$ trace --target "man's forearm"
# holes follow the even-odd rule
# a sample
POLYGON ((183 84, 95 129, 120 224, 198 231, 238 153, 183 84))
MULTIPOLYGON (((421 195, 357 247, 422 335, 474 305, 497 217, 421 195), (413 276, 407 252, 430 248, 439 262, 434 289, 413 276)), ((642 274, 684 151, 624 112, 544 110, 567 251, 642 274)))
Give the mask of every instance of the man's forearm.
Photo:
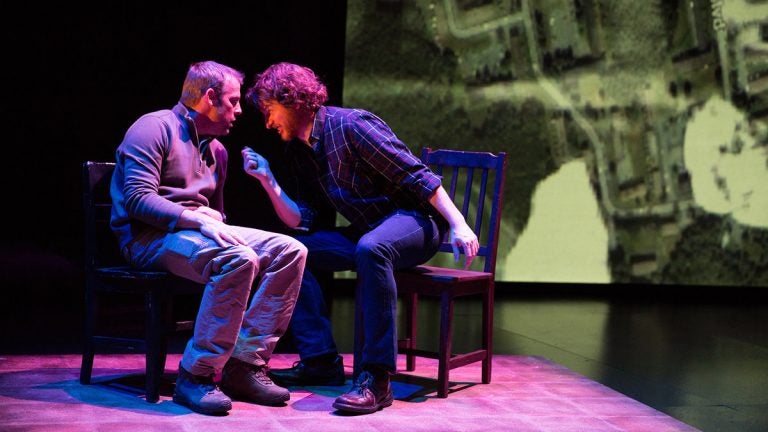
POLYGON ((429 201, 432 206, 444 217, 451 227, 455 228, 456 227, 466 223, 465 219, 456 207, 450 197, 441 185, 430 198, 429 201))
POLYGON ((301 222, 301 213, 297 204, 287 195, 274 178, 271 175, 269 179, 260 180, 277 214, 281 221, 291 228, 295 228, 299 226, 301 222))

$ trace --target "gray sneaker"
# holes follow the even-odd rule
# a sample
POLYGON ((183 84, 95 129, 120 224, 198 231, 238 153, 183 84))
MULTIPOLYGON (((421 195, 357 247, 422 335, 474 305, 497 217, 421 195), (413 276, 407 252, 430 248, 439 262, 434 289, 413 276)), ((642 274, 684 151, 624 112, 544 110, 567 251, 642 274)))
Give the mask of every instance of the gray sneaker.
POLYGON ((196 412, 210 415, 227 413, 232 407, 231 399, 224 394, 214 383, 213 376, 203 376, 193 375, 180 366, 173 396, 173 401, 178 404, 185 406, 196 412))
POLYGON ((246 401, 262 405, 271 405, 269 406, 281 405, 290 399, 290 394, 288 390, 275 384, 267 375, 268 365, 258 366, 247 363, 235 358, 230 358, 223 368, 222 375, 222 381, 221 386, 223 391, 229 396, 234 399, 246 401))

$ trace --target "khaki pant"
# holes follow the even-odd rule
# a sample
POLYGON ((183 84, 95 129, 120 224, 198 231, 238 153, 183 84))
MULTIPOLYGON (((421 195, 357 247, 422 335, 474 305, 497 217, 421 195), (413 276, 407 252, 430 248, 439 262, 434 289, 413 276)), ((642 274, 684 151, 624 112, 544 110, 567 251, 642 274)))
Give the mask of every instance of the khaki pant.
POLYGON ((249 245, 221 247, 213 240, 194 230, 182 230, 171 234, 152 230, 139 235, 126 248, 125 254, 130 263, 138 268, 161 269, 205 285, 192 339, 188 342, 180 365, 194 375, 208 375, 220 371, 231 355, 250 364, 262 365, 267 363, 279 338, 285 333, 295 305, 305 265, 307 250, 301 243, 286 235, 244 227, 235 227, 249 245))

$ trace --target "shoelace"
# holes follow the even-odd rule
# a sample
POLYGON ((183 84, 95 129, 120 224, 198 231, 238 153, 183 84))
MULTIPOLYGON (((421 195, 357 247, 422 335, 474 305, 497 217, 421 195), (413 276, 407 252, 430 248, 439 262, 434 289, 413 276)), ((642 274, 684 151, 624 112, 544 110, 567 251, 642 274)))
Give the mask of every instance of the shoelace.
POLYGON ((372 374, 366 371, 362 371, 355 381, 352 391, 354 391, 359 394, 363 394, 364 390, 370 387, 373 383, 374 379, 372 374))
POLYGON ((269 385, 273 384, 272 380, 268 377, 267 373, 270 368, 266 365, 259 367, 255 367, 253 371, 254 372, 253 376, 262 384, 269 385))

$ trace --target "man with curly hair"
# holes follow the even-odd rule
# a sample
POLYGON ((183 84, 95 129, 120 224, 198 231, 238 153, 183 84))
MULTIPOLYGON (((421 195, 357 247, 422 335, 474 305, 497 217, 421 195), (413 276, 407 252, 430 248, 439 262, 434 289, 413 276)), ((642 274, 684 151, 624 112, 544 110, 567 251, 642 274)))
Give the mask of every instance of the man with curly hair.
POLYGON ((358 273, 353 387, 335 400, 333 407, 342 411, 370 414, 394 403, 389 376, 396 371, 397 345, 396 316, 397 292, 393 271, 420 264, 433 257, 444 233, 449 232, 457 261, 460 247, 465 250, 467 267, 478 252, 478 239, 440 184, 442 180, 420 161, 380 118, 366 110, 324 106, 328 98, 326 87, 309 67, 279 62, 256 75, 254 83, 247 91, 246 99, 264 114, 267 129, 275 129, 287 145, 286 149, 295 180, 301 185, 294 200, 280 187, 266 159, 248 147, 242 150, 245 171, 260 181, 280 218, 288 227, 303 230, 295 237, 308 248, 307 264, 290 327, 300 359, 292 368, 270 370, 270 377, 282 386, 321 385, 343 385, 345 381, 343 365, 333 338, 322 290, 311 270, 337 271, 352 270, 358 273), (328 230, 313 230, 312 223, 318 207, 328 204, 348 220, 348 225, 328 230))

